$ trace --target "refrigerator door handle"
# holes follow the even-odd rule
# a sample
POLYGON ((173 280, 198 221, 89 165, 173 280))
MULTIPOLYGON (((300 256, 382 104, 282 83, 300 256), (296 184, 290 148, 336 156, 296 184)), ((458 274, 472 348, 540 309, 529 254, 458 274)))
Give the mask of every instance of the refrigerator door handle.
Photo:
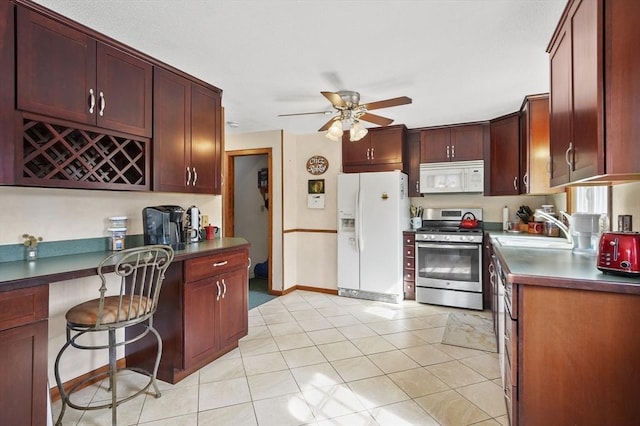
POLYGON ((362 234, 361 230, 362 224, 362 212, 361 205, 362 195, 361 193, 362 189, 359 189, 356 194, 356 224, 355 228, 356 236, 356 248, 358 252, 362 252, 363 248, 362 234))

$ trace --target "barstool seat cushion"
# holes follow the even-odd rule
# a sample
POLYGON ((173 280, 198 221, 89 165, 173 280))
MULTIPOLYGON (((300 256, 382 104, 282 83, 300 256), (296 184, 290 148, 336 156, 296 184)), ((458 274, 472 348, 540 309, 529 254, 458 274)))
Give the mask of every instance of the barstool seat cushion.
MULTIPOLYGON (((146 297, 137 295, 133 296, 133 302, 130 303, 131 297, 127 295, 122 297, 122 303, 120 304, 120 296, 111 296, 105 297, 104 301, 103 314, 100 323, 106 325, 135 318, 148 313, 152 306, 152 301, 146 297), (119 316, 118 314, 118 307, 120 306, 119 316)), ((66 320, 71 324, 78 326, 85 326, 90 327, 96 325, 99 313, 99 305, 100 299, 95 299, 80 304, 73 307, 66 312, 66 320)))

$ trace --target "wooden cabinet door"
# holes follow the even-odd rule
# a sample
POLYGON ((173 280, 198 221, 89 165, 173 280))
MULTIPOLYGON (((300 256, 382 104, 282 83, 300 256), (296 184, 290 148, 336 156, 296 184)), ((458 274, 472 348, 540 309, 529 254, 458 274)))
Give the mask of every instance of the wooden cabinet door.
POLYGON ((191 94, 191 83, 186 79, 175 74, 156 67, 154 71, 154 97, 153 152, 153 187, 154 191, 179 192, 186 192, 187 167, 190 159, 189 142, 191 138, 190 116, 191 94))
POLYGON ((521 151, 521 167, 520 171, 521 185, 521 194, 549 194, 563 191, 559 188, 554 189, 550 187, 550 156, 549 133, 549 95, 536 95, 526 99, 521 112, 521 141, 520 145, 521 151))
POLYGON ((450 150, 451 132, 450 128, 442 128, 436 129, 425 130, 421 132, 421 140, 420 149, 421 163, 442 162, 450 161, 450 150))
POLYGON ((193 282, 184 283, 184 301, 183 320, 184 328, 183 335, 184 341, 183 345, 184 355, 182 368, 187 369, 197 365, 219 349, 219 337, 216 331, 218 298, 221 293, 219 278, 216 276, 193 282))
POLYGON ((342 146, 343 169, 346 166, 357 166, 370 164, 370 133, 366 136, 358 141, 350 141, 348 132, 343 133, 342 146))
POLYGON ((246 267, 220 276, 220 281, 223 292, 218 304, 218 308, 219 328, 216 330, 219 335, 219 347, 223 348, 236 342, 247 334, 248 328, 248 276, 246 267))
POLYGON ((572 110, 571 91, 572 81, 571 58, 571 34, 566 24, 564 29, 559 35, 556 44, 550 53, 551 69, 550 120, 551 185, 555 186, 568 183, 570 179, 570 171, 567 151, 573 147, 572 136, 572 110))
POLYGON ((195 182, 192 186, 193 192, 209 194, 220 194, 221 173, 220 168, 221 161, 220 112, 220 97, 216 92, 192 83, 191 100, 191 143, 190 148, 191 168, 195 182))
POLYGON ((97 89, 95 114, 98 126, 147 137, 151 137, 152 131, 152 66, 148 63, 102 43, 97 43, 97 89))
POLYGON ((483 125, 462 125, 460 126, 455 126, 450 128, 450 157, 451 161, 483 160, 483 125))
POLYGON ((47 319, 37 322, 13 328, 0 332, 0 375, 2 382, 0 389, 0 425, 28 425, 37 426, 47 424, 47 358, 48 326, 47 319))
POLYGON ((399 128, 384 128, 380 129, 376 129, 369 132, 370 140, 370 152, 371 164, 381 165, 386 164, 402 163, 403 133, 403 129, 399 128))
POLYGON ((520 133, 519 124, 519 114, 513 114, 492 121, 490 125, 490 159, 489 163, 490 171, 489 195, 519 195, 519 176, 520 157, 519 150, 519 137, 520 133))
POLYGON ((409 197, 417 197, 421 196, 419 187, 420 171, 420 132, 416 131, 409 131, 407 135, 406 150, 407 153, 405 157, 406 161, 408 161, 408 183, 409 197))
POLYGON ((18 109, 87 124, 95 124, 95 107, 91 109, 91 99, 97 102, 96 83, 96 41, 85 34, 22 7, 17 7, 17 105, 18 109))

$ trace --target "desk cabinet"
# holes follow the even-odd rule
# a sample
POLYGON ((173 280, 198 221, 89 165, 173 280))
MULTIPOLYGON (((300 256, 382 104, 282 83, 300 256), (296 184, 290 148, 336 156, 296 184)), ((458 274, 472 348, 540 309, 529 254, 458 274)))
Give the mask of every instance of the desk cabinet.
POLYGON ((0 425, 29 425, 38 426, 46 424, 47 412, 47 393, 48 285, 34 287, 0 293, 0 425))

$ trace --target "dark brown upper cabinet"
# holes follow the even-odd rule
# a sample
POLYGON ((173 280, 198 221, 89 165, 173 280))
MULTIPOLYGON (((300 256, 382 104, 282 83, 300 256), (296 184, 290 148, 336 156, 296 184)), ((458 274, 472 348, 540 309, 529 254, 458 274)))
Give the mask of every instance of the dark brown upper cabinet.
POLYGON ((599 181, 623 181, 640 178, 640 127, 637 123, 640 115, 640 88, 636 71, 640 68, 640 28, 638 24, 638 3, 634 0, 571 0, 567 5, 549 45, 551 69, 550 120, 551 186, 582 182, 599 181))
POLYGON ((76 29, 23 7, 17 7, 17 106, 19 110, 150 138, 152 129, 152 68, 151 64, 99 41, 76 29))
POLYGON ((353 173, 379 171, 404 170, 405 166, 403 157, 405 150, 405 138, 406 128, 403 124, 394 126, 382 127, 368 129, 368 134, 363 138, 358 141, 349 141, 349 132, 343 133, 342 146, 342 152, 343 172, 348 173, 353 173))
POLYGON ((488 163, 485 159, 485 178, 485 195, 493 196, 510 195, 519 195, 521 183, 519 178, 520 172, 520 136, 519 113, 514 113, 491 120, 490 125, 490 138, 488 158, 488 163))
POLYGON ((182 76, 155 66, 154 84, 153 190, 158 191, 221 194, 221 155, 222 143, 221 102, 220 93, 200 85, 182 76))
POLYGON ((484 132, 482 124, 468 124, 455 126, 421 130, 420 163, 426 163, 456 161, 479 160, 483 160, 483 136, 484 132))

